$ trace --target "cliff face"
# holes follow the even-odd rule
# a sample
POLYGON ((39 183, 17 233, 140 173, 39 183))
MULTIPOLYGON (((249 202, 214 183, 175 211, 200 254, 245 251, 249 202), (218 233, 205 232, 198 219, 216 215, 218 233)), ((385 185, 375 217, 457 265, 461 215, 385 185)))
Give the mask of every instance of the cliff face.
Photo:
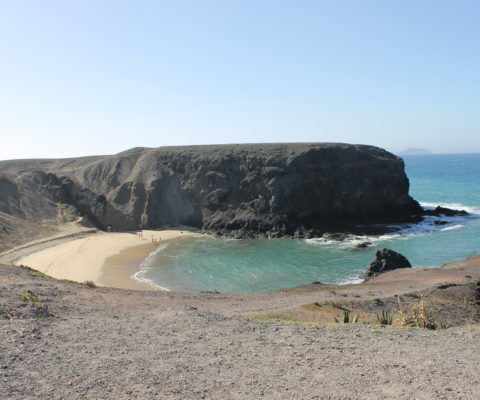
POLYGON ((368 224, 382 222, 408 221, 421 212, 417 202, 408 195, 409 184, 401 159, 379 148, 361 145, 314 143, 310 144, 265 144, 169 147, 154 149, 135 149, 115 155, 63 160, 21 160, 0 162, 0 211, 23 218, 50 218, 57 203, 71 204, 101 227, 111 225, 116 229, 156 228, 168 225, 188 225, 212 232, 237 236, 261 235, 272 236, 296 235, 307 236, 350 227, 356 224, 368 224))

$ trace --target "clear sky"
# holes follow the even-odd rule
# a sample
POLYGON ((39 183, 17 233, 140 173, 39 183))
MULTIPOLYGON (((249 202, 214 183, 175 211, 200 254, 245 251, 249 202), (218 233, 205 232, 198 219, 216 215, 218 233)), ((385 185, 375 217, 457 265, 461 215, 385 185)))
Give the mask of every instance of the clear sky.
POLYGON ((395 151, 410 147, 425 147, 434 152, 480 152, 480 5, 479 1, 299 0, 183 1, 109 0, 0 0, 0 159, 112 154, 132 147, 218 143, 324 141, 374 144, 395 151))

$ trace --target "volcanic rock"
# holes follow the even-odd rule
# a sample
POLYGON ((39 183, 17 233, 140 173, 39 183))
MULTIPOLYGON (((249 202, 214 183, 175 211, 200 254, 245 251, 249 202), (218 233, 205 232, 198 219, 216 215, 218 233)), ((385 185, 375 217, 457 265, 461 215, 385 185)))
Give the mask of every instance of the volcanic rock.
POLYGON ((439 206, 438 206, 433 210, 426 210, 424 211, 424 215, 433 216, 438 216, 436 217, 443 216, 449 217, 458 216, 465 216, 470 214, 467 211, 463 210, 457 210, 439 206))
POLYGON ((368 241, 363 242, 359 243, 355 246, 355 249, 362 249, 366 248, 371 245, 372 245, 372 243, 368 241))
POLYGON ((385 272, 393 270, 400 268, 412 268, 412 266, 406 257, 399 253, 389 249, 385 248, 376 252, 375 260, 370 263, 365 274, 365 280, 367 280, 385 272))
POLYGON ((345 232, 356 226, 368 226, 376 223, 409 222, 417 220, 423 211, 417 202, 408 195, 409 181, 405 174, 403 159, 374 146, 327 143, 292 143, 288 144, 255 144, 148 148, 137 148, 111 156, 96 156, 73 159, 0 161, 0 212, 30 221, 46 221, 58 218, 60 202, 70 205, 98 227, 105 229, 110 225, 116 230, 153 229, 169 226, 187 225, 207 232, 236 237, 318 237, 327 232, 345 232))

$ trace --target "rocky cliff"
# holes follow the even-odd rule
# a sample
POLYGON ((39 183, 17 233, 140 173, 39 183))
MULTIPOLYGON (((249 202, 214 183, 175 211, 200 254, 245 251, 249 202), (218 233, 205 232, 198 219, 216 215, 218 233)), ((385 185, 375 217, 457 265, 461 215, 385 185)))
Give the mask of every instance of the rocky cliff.
POLYGON ((36 221, 57 218, 59 204, 69 204, 100 227, 105 228, 109 225, 118 230, 163 227, 169 225, 186 225, 212 232, 240 237, 264 235, 274 237, 289 235, 299 237, 317 235, 330 230, 345 230, 355 225, 385 222, 412 221, 421 213, 421 208, 408 194, 409 186, 402 159, 382 149, 373 146, 327 143, 300 143, 296 144, 257 144, 168 147, 152 149, 138 148, 111 156, 101 156, 56 160, 17 160, 0 162, 0 212, 27 220, 36 221))

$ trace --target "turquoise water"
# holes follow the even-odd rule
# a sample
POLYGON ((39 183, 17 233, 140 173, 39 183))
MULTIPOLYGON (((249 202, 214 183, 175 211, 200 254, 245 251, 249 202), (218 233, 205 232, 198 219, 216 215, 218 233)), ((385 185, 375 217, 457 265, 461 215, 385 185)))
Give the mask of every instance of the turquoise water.
POLYGON ((408 156, 404 158, 411 185, 410 194, 425 207, 440 204, 451 208, 464 209, 474 214, 470 217, 441 218, 448 221, 447 225, 436 226, 433 222, 437 218, 431 217, 422 224, 401 226, 402 230, 398 233, 378 237, 372 236, 355 237, 345 242, 329 242, 322 239, 300 239, 296 240, 274 239, 235 240, 205 237, 191 238, 175 242, 157 250, 146 259, 136 278, 170 290, 181 291, 198 291, 217 290, 223 293, 253 293, 266 292, 318 281, 325 283, 345 283, 359 281, 367 266, 378 249, 386 247, 402 253, 409 259, 414 267, 433 267, 460 260, 480 252, 480 160, 480 154, 408 156), (367 240, 374 244, 366 249, 356 250, 354 245, 367 240))

